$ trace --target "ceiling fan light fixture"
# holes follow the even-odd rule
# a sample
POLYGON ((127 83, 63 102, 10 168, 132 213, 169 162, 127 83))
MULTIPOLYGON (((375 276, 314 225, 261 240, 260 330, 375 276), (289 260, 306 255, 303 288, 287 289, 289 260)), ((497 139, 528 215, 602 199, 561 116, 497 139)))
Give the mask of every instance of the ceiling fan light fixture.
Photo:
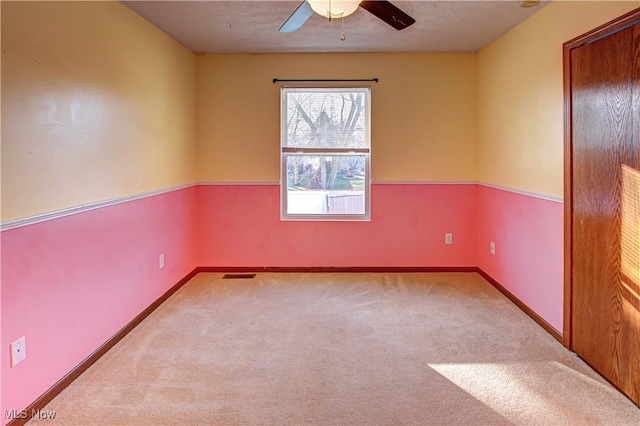
POLYGON ((342 18, 353 14, 358 8, 362 0, 307 0, 314 12, 326 18, 342 18))

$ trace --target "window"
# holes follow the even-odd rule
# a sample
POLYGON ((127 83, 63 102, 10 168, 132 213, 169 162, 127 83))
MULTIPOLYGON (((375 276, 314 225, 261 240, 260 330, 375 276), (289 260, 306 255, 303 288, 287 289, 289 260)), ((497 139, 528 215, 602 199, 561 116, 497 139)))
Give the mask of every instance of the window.
POLYGON ((291 88, 283 87, 281 91, 281 214, 282 220, 370 220, 370 88, 291 88))

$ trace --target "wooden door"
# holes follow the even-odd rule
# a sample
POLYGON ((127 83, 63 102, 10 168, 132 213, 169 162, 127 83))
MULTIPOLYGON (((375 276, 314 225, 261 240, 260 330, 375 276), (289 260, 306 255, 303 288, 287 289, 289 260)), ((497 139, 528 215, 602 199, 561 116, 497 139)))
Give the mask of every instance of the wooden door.
POLYGON ((570 128, 569 163, 569 217, 570 319, 570 347, 588 363, 635 402, 640 405, 640 11, 635 11, 621 21, 578 41, 571 47, 565 46, 565 71, 569 70, 570 128))

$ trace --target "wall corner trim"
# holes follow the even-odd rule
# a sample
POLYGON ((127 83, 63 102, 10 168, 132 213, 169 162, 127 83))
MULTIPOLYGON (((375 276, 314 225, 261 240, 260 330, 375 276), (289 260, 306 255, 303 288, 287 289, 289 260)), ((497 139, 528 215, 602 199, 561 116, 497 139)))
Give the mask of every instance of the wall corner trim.
POLYGON ((448 272, 476 272, 477 268, 473 266, 426 267, 422 266, 359 266, 337 267, 313 266, 309 267, 305 266, 268 266, 264 267, 258 266, 203 266, 198 268, 198 272, 215 273, 425 273, 448 272))
POLYGON ((184 189, 197 185, 193 183, 152 191, 96 202, 73 207, 13 220, 7 221, 0 223, 0 232, 35 224, 68 216, 88 211, 102 208, 163 194, 184 189))
POLYGON ((475 181, 407 181, 397 180, 399 181, 372 180, 371 183, 375 185, 475 185, 479 182, 475 181))
POLYGON ((540 316, 504 287, 496 280, 480 268, 476 268, 476 272, 486 280, 533 320, 559 342, 563 344, 563 335, 540 316))
POLYGON ((277 181, 201 181, 196 184, 202 186, 279 186, 281 182, 277 181))
POLYGON ((554 196, 538 193, 507 187, 483 182, 477 182, 478 185, 494 189, 510 192, 521 195, 540 199, 560 203, 564 203, 564 199, 561 197, 554 196))

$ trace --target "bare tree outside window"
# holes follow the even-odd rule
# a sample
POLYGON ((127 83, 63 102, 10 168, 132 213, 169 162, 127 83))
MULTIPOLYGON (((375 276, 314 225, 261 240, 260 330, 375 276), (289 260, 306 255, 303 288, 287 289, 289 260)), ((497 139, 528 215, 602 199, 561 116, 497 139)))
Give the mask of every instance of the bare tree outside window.
POLYGON ((320 89, 282 88, 282 118, 283 218, 292 219, 288 215, 324 216, 331 219, 368 219, 369 191, 369 151, 370 145, 369 114, 369 88, 326 88, 320 89))

